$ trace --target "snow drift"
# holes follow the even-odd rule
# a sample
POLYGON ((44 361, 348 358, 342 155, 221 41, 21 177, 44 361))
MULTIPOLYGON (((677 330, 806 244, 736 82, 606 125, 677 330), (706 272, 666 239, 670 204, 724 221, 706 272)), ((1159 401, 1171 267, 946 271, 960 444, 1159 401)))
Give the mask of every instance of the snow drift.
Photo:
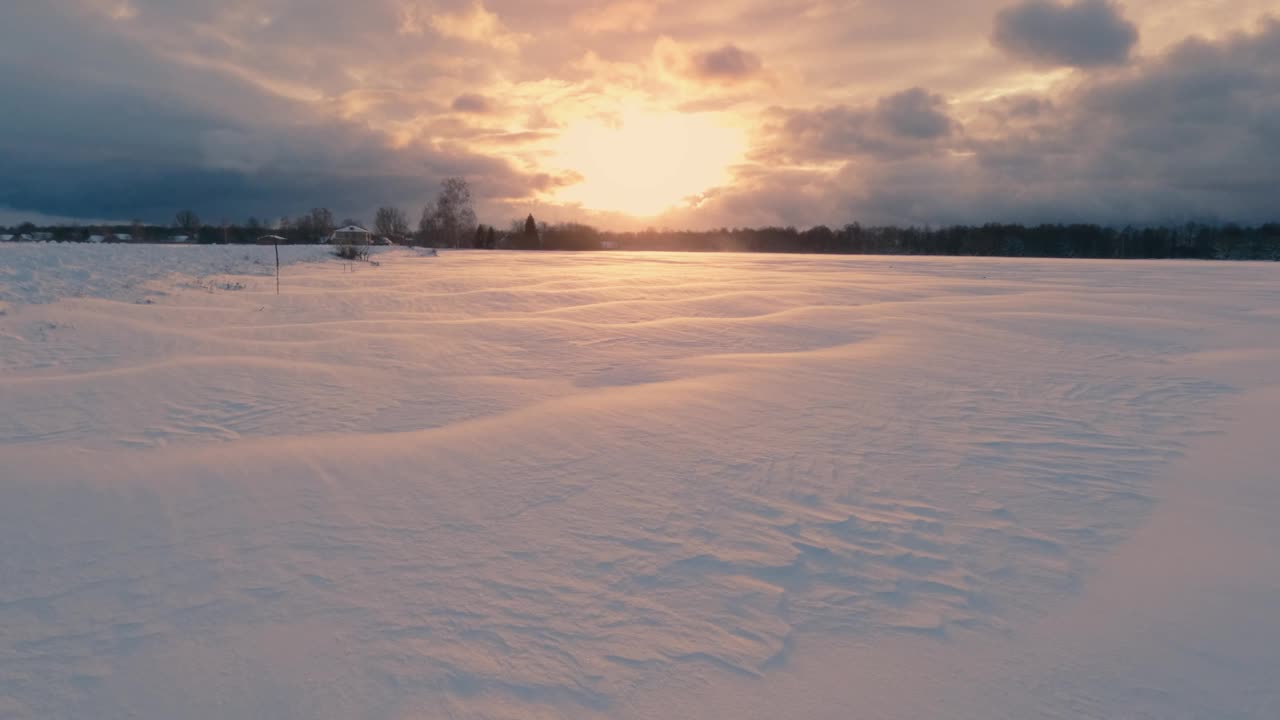
MULTIPOLYGON (((1034 630, 1112 575, 1101 572, 1166 505, 1171 469, 1209 436, 1230 426, 1230 402, 1264 388, 1280 342, 1275 265, 644 254, 385 253, 379 267, 326 262, 292 265, 279 298, 271 278, 227 263, 226 249, 97 248, 80 258, 60 248, 23 248, 0 274, 3 297, 22 300, 0 318, 0 548, 0 717, 847 717, 854 696, 867 717, 1026 717, 1025 708, 1065 715, 1112 680, 1071 676, 1081 687, 1038 703, 1001 684, 1001 667, 1072 632, 1034 630), (966 686, 1003 688, 978 703, 941 679, 969 657, 982 659, 966 686), (879 662, 921 667, 919 688, 882 681, 879 662)), ((1116 691, 1109 712, 1227 701, 1243 671, 1191 696, 1175 676, 1153 678, 1163 696, 1116 691)), ((1057 673, 1076 656, 1033 655, 1024 673, 1057 673)), ((1216 481, 1230 488, 1232 460, 1227 457, 1216 481)))

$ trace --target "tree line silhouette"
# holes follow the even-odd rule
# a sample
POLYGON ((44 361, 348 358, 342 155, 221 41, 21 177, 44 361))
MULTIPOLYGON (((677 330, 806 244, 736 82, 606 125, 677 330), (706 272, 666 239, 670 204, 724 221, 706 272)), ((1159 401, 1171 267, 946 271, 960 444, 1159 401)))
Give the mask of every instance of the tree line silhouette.
MULTIPOLYGON (((435 201, 425 206, 415 232, 402 209, 390 206, 378 209, 372 231, 378 237, 400 244, 458 248, 569 251, 619 250, 658 251, 1093 258, 1154 258, 1280 260, 1280 223, 1253 225, 1194 223, 1164 226, 1122 227, 1093 224, 1012 224, 956 225, 940 227, 864 226, 855 222, 835 229, 821 225, 802 230, 793 227, 723 228, 712 230, 647 230, 636 232, 604 231, 582 223, 538 223, 531 214, 523 220, 512 220, 506 231, 477 222, 469 186, 463 178, 446 178, 435 201)), ((257 243, 267 237, 279 242, 300 244, 322 242, 339 227, 363 224, 349 217, 337 222, 328 208, 316 208, 297 217, 283 217, 270 223, 253 217, 242 223, 206 224, 190 209, 177 213, 171 226, 148 225, 140 222, 88 228, 66 225, 39 227, 28 222, 11 230, 15 240, 85 241, 92 236, 130 242, 173 242, 177 237, 193 243, 257 243)))
POLYGON ((529 249, 576 251, 607 249, 667 251, 970 256, 1113 258, 1257 259, 1280 260, 1280 223, 1247 226, 1191 223, 1177 226, 1141 227, 1112 227, 1094 224, 1045 224, 1033 226, 991 223, 979 226, 914 227, 846 225, 836 230, 822 225, 803 230, 792 227, 739 228, 702 231, 645 230, 640 232, 609 232, 574 222, 540 227, 540 244, 529 249))

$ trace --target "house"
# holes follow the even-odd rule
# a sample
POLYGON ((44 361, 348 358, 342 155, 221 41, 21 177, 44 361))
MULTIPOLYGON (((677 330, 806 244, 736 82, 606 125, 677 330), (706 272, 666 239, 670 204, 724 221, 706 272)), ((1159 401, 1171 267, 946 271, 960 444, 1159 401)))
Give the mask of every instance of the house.
POLYGON ((87 242, 97 244, 104 243, 107 239, 105 235, 96 234, 92 234, 87 237, 87 242))
POLYGON ((107 236, 107 242, 124 243, 129 243, 133 242, 133 238, 132 234, 126 233, 112 233, 107 236))
POLYGON ((600 242, 601 249, 606 250, 611 250, 619 248, 619 242, 612 240, 604 240, 600 242))
POLYGON ((0 234, 0 242, 10 242, 14 241, 16 235, 10 234, 0 234))
POLYGON ((183 234, 184 235, 174 235, 169 237, 169 242, 175 244, 186 244, 192 242, 191 236, 183 234))
POLYGON ((361 227, 355 225, 351 225, 335 230, 332 235, 326 241, 331 244, 340 244, 369 245, 373 244, 373 238, 371 233, 367 230, 361 227))

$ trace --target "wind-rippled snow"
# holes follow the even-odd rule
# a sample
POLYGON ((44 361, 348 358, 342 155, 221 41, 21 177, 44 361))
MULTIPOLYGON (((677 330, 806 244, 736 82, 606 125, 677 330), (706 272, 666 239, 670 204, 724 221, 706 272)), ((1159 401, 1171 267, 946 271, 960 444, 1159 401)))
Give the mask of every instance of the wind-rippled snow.
MULTIPOLYGON (((697 705, 663 706, 664 688, 774 683, 807 660, 804 648, 834 639, 872 648, 929 647, 942 656, 965 639, 1013 636, 1087 585, 1099 565, 1160 508, 1162 475, 1204 436, 1226 426, 1223 403, 1261 382, 1253 375, 1217 371, 1214 358, 1276 357, 1276 266, 1233 264, 649 254, 449 253, 430 259, 399 249, 380 256, 380 266, 323 262, 289 265, 280 297, 267 273, 243 266, 271 248, 31 248, 0 262, 0 291, 15 304, 0 319, 0 579, 0 718, 700 717, 697 705)), ((814 705, 794 717, 849 717, 849 708, 814 705)), ((918 717, 880 705, 874 717, 918 717)), ((849 667, 850 685, 875 674, 849 667)))

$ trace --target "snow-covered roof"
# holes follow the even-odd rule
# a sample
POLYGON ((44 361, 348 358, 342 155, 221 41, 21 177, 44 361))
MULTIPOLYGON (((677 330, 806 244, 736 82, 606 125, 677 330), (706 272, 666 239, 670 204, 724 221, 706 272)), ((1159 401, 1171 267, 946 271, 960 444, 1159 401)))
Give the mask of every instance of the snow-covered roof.
POLYGON ((133 239, 131 234, 127 233, 114 233, 115 237, 119 240, 125 241, 129 241, 133 239))
POLYGON ((12 241, 15 236, 11 234, 0 234, 0 242, 5 242, 12 241))
POLYGON ((354 225, 350 225, 334 231, 335 234, 342 233, 361 233, 368 234, 369 231, 361 227, 354 225))
POLYGON ((105 236, 101 235, 90 235, 87 239, 88 242, 93 243, 101 243, 105 241, 105 236))

